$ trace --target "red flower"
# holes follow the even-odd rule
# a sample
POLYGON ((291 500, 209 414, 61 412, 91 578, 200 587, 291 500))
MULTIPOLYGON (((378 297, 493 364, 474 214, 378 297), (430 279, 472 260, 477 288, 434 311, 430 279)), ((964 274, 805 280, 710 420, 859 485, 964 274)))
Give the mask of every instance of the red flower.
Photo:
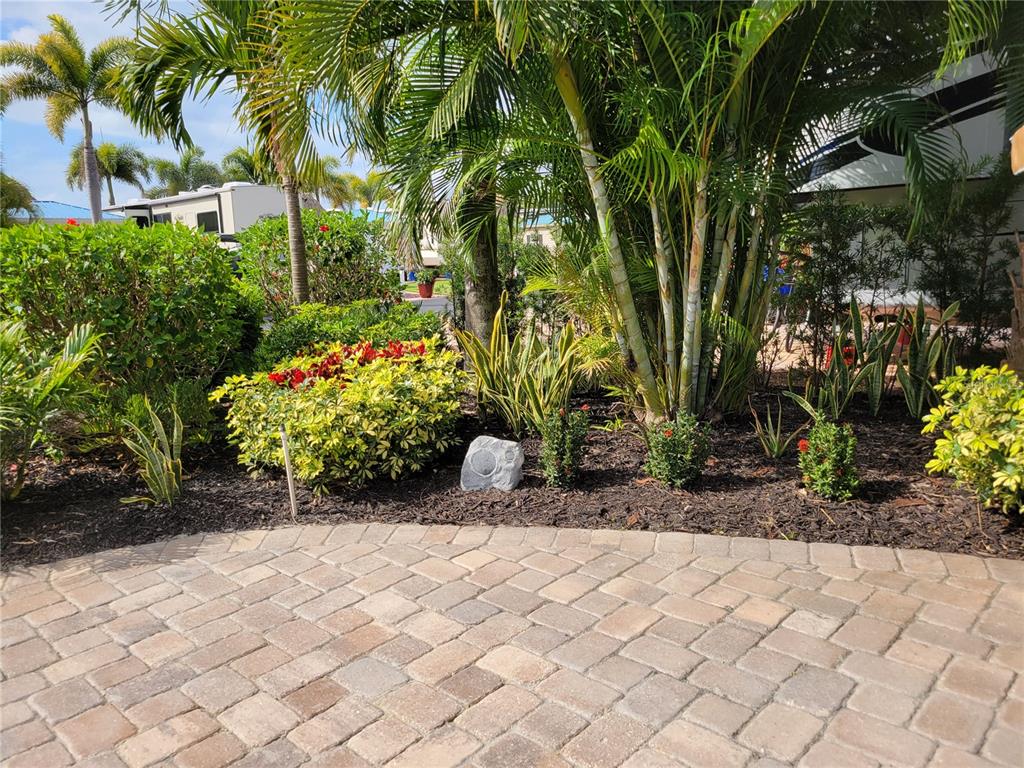
POLYGON ((589 404, 585 404, 581 406, 580 410, 584 412, 589 412, 590 408, 589 404))
POLYGON ((79 225, 78 221, 74 218, 69 218, 65 221, 68 226, 77 226, 79 225))
POLYGON ((331 228, 327 225, 320 225, 319 227, 319 231, 322 232, 328 232, 331 228))
POLYGON ((809 441, 803 438, 798 441, 798 450, 802 453, 806 453, 809 449, 809 441))
POLYGON ((564 417, 565 415, 565 410, 564 408, 560 408, 559 411, 559 415, 560 417, 564 417))
POLYGON ((671 438, 673 434, 673 430, 671 428, 664 430, 664 436, 667 438, 671 438))

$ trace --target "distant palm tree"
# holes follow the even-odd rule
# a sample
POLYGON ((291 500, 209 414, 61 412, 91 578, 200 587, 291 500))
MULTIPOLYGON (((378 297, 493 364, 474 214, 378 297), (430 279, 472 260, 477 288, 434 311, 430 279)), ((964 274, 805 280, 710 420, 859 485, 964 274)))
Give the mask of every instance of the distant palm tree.
POLYGON ((14 216, 21 212, 27 213, 30 218, 35 216, 37 212, 32 195, 25 185, 4 173, 0 172, 0 228, 6 228, 12 226, 14 216))
MULTIPOLYGON (((108 194, 108 205, 115 205, 113 182, 115 180, 137 187, 141 195, 145 194, 143 181, 148 182, 151 178, 149 158, 137 148, 130 144, 116 145, 110 142, 105 142, 97 147, 95 151, 100 177, 106 183, 108 194)), ((83 155, 81 142, 72 149, 66 173, 66 182, 70 188, 81 189, 87 182, 85 170, 82 160, 83 155)))
POLYGON ((387 174, 371 170, 357 189, 361 203, 366 209, 373 210, 379 203, 392 201, 395 196, 395 191, 388 183, 387 174))
POLYGON ((322 159, 324 171, 321 192, 328 200, 333 208, 345 210, 351 210, 353 206, 360 198, 359 189, 363 182, 361 178, 354 173, 346 172, 336 172, 341 163, 337 157, 327 156, 322 159))
POLYGON ((188 147, 181 154, 177 162, 161 158, 151 159, 151 168, 161 185, 147 191, 148 197, 159 197, 172 196, 184 191, 195 190, 204 185, 220 185, 223 181, 223 175, 217 164, 203 159, 204 151, 197 147, 188 147))
POLYGON ((244 147, 238 147, 225 155, 221 162, 221 167, 226 181, 239 181, 257 184, 276 184, 278 180, 275 174, 264 160, 254 150, 244 147))
POLYGON ((0 42, 0 67, 13 67, 0 78, 0 114, 12 101, 43 99, 47 102, 45 120, 48 130, 62 142, 66 126, 75 115, 80 116, 83 126, 82 159, 89 198, 92 222, 98 222, 102 214, 100 175, 92 141, 93 131, 89 110, 92 103, 117 109, 114 91, 117 81, 117 67, 127 55, 132 45, 128 39, 119 37, 105 40, 87 54, 74 28, 60 14, 49 15, 51 30, 42 34, 34 45, 11 41, 0 42))

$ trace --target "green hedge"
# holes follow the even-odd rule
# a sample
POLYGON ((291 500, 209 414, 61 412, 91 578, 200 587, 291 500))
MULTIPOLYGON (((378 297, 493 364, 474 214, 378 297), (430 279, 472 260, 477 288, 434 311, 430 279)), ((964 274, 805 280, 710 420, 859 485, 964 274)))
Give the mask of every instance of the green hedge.
POLYGON ((143 230, 120 222, 85 226, 35 224, 0 231, 0 314, 23 321, 32 340, 42 348, 55 348, 74 325, 88 323, 102 335, 99 375, 108 383, 139 392, 151 392, 180 379, 207 380, 226 366, 241 345, 247 304, 240 299, 238 281, 233 277, 228 253, 219 247, 215 238, 180 225, 157 225, 143 230))
POLYGON ((360 300, 342 307, 328 306, 321 304, 307 304, 292 308, 292 314, 276 323, 265 335, 256 349, 253 359, 255 369, 265 369, 303 353, 334 343, 352 344, 366 339, 376 344, 383 344, 390 340, 409 341, 433 336, 440 331, 440 319, 434 313, 418 313, 416 307, 409 303, 390 304, 374 300, 360 300))
MULTIPOLYGON (((400 287, 398 272, 388 269, 389 255, 383 248, 381 222, 370 222, 365 215, 307 209, 302 211, 303 230, 306 242, 309 271, 309 294, 311 302, 338 305, 361 299, 398 300, 400 287)), ((241 245, 238 264, 243 280, 258 289, 264 300, 266 313, 276 318, 287 316, 292 303, 287 224, 285 216, 262 219, 245 230, 237 237, 241 245)))

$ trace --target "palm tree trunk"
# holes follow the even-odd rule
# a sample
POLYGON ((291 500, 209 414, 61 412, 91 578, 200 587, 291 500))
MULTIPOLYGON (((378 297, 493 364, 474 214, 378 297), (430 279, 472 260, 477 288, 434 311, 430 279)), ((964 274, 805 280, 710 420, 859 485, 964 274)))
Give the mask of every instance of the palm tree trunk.
POLYGON ((720 258, 718 265, 716 281, 712 297, 711 311, 713 315, 717 315, 722 309, 729 274, 731 270, 737 232, 739 211, 739 204, 734 204, 731 210, 726 227, 720 258))
POLYGON ((282 187, 284 192, 288 234, 292 293, 294 304, 300 304, 309 302, 308 271, 305 240, 302 225, 300 200, 295 179, 289 174, 281 173, 282 187))
POLYGON ((610 269, 616 301, 621 315, 627 342, 636 364, 646 406, 650 416, 663 419, 666 414, 631 290, 623 252, 619 240, 606 188, 601 173, 575 77, 568 60, 562 54, 552 54, 552 60, 554 79, 576 133, 582 160, 595 208, 598 230, 607 249, 610 269))
POLYGON ((500 300, 501 288, 497 254, 498 244, 496 197, 492 179, 484 179, 472 190, 468 192, 469 198, 464 205, 463 210, 469 228, 476 233, 470 246, 470 263, 465 278, 465 322, 467 329, 486 344, 491 335, 500 300))
POLYGON ((108 194, 108 205, 111 206, 115 205, 114 189, 112 183, 112 176, 108 175, 105 178, 107 186, 108 194))
POLYGON ((98 223, 102 217, 101 182, 98 169, 98 165, 92 141, 92 124, 89 116, 87 104, 82 104, 82 117, 84 133, 83 146, 83 156, 90 207, 91 219, 94 224, 98 223))

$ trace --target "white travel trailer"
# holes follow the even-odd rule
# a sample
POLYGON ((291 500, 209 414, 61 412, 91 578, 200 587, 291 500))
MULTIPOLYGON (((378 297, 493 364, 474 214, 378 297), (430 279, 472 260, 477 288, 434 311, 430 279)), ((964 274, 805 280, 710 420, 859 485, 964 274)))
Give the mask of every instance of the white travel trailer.
POLYGON ((122 213, 127 220, 133 220, 139 227, 147 227, 154 223, 180 223, 205 231, 219 234, 222 240, 233 240, 234 236, 263 217, 282 215, 285 211, 284 194, 279 187, 239 182, 229 182, 220 187, 204 186, 197 190, 157 199, 137 199, 103 209, 122 213))

